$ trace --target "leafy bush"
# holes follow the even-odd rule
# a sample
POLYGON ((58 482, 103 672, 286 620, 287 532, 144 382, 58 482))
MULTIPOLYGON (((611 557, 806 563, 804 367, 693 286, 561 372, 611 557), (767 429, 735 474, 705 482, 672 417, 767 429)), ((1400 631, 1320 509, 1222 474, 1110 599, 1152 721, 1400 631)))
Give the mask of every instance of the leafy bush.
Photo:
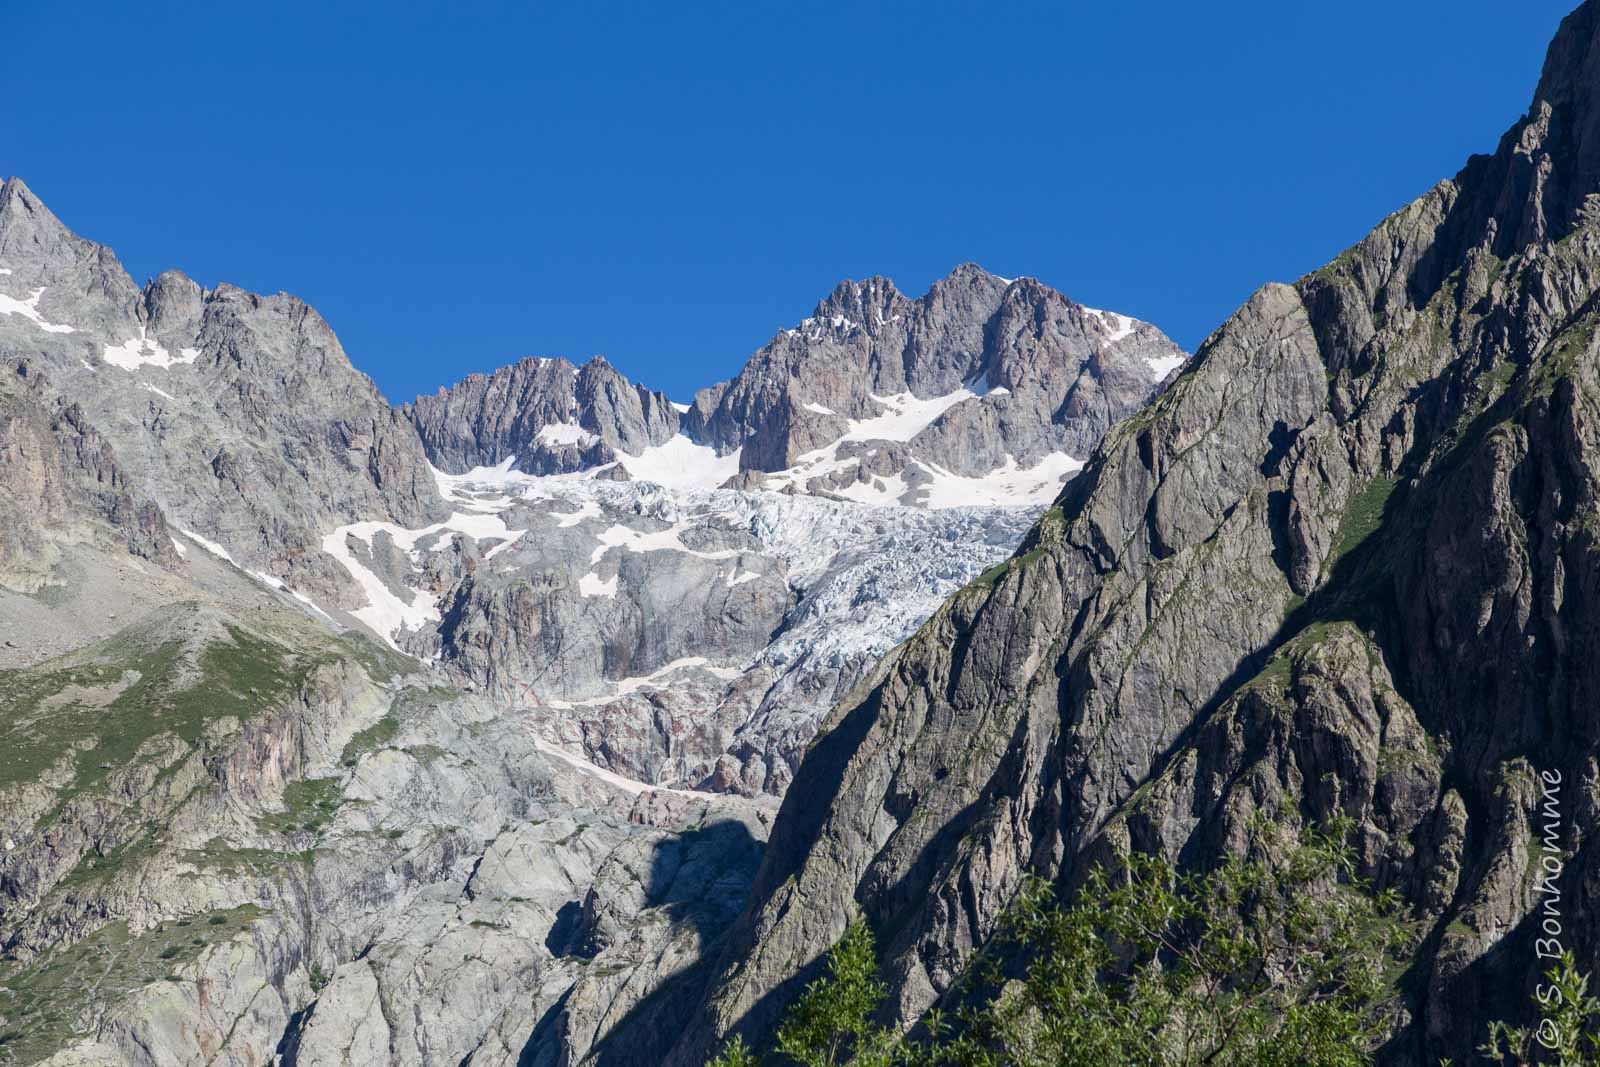
POLYGON ((1489 1023, 1487 1041, 1479 1050, 1493 1062, 1517 1064, 1549 1063, 1564 1067, 1600 1067, 1600 1001, 1589 994, 1589 976, 1579 973, 1573 955, 1567 951, 1547 973, 1547 982, 1537 986, 1533 998, 1540 1010, 1540 1022, 1532 1028, 1514 1028, 1501 1021, 1489 1023))
POLYGON ((888 991, 879 977, 873 934, 863 922, 851 924, 842 940, 829 951, 827 976, 812 983, 794 1004, 775 1034, 777 1052, 804 1067, 831 1067, 847 1062, 862 1067, 888 1067, 899 1059, 897 1035, 871 1021, 888 991))
MULTIPOLYGON (((968 1008, 949 1017, 930 1015, 927 1040, 901 1040, 873 1020, 885 997, 869 928, 858 922, 829 954, 827 974, 807 988, 776 1031, 776 1061, 814 1067, 854 1064, 866 1067, 1101 1067, 1107 1063, 1139 1067, 1358 1067, 1386 1035, 1398 956, 1412 940, 1392 894, 1372 894, 1354 877, 1352 852, 1342 843, 1348 824, 1337 820, 1289 845, 1282 860, 1233 858, 1208 873, 1181 874, 1160 857, 1131 855, 1093 873, 1070 905, 1059 905, 1041 882, 1028 883, 1007 915, 998 943, 974 970, 968 1008), (1003 969, 1002 959, 1014 960, 1021 971, 1003 969)), ((739 1041, 724 1051, 716 1067, 751 1067, 758 1059, 739 1041)))

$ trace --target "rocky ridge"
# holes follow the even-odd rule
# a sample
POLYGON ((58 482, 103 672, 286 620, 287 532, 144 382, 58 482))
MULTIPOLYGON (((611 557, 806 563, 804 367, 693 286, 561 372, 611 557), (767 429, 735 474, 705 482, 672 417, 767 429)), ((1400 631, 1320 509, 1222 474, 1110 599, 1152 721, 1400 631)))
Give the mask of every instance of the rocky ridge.
POLYGON ((70 233, 18 179, 10 181, 0 208, 0 342, 5 351, 45 369, 55 391, 116 448, 125 482, 166 515, 182 546, 198 546, 289 592, 314 613, 441 662, 459 684, 488 687, 502 699, 557 701, 563 742, 605 767, 652 782, 781 793, 818 718, 941 600, 1015 545, 1032 513, 1051 498, 1110 419, 1144 401, 1184 355, 1151 326, 1082 307, 1031 280, 1002 280, 969 264, 912 302, 884 279, 842 284, 799 328, 781 332, 736 379, 683 406, 628 382, 604 361, 526 360, 393 411, 345 358, 326 323, 292 296, 258 297, 225 285, 208 292, 174 271, 138 290, 109 251, 70 233), (782 471, 751 461, 784 433, 782 471), (799 530, 832 552, 797 560, 799 530), (808 501, 780 506, 765 489, 808 501))
MULTIPOLYGON (((690 435, 693 411, 626 382, 605 362, 529 361, 395 410, 349 364, 327 324, 296 298, 201 286, 172 271, 139 288, 107 249, 70 233, 19 179, 0 188, 0 437, 0 617, 27 639, 0 646, 0 704, 0 1062, 65 1064, 327 1062, 572 1063, 603 1052, 623 1018, 634 1036, 689 1009, 720 936, 743 904, 775 806, 823 713, 949 595, 1011 549, 1072 467, 1040 449, 1068 447, 1060 429, 975 466, 939 451, 961 421, 1004 411, 1011 388, 983 386, 972 355, 952 350, 933 364, 974 371, 946 394, 948 373, 857 376, 867 341, 813 337, 807 375, 849 377, 867 399, 840 408, 828 479, 751 480, 741 447, 690 435)), ((929 297, 913 334, 928 352, 990 328, 929 297)), ((1054 299, 1102 358, 1139 326, 1054 299)), ((1142 399, 1160 377, 1152 366, 1127 380, 1142 399)), ((1176 350, 1147 327, 1140 344, 1170 360, 1176 350)), ((974 290, 994 290, 988 274, 962 269, 974 290)), ((994 319, 999 296, 972 304, 994 319)))
POLYGON ((177 271, 167 271, 140 289, 108 249, 72 234, 17 177, 0 187, 0 351, 40 367, 59 395, 80 407, 86 420, 114 447, 129 487, 161 508, 175 527, 200 532, 255 568, 334 602, 351 594, 344 573, 316 547, 325 528, 365 518, 421 524, 443 516, 424 451, 410 425, 386 403, 370 380, 351 367, 330 327, 311 308, 286 293, 264 298, 224 284, 208 291, 177 271))
POLYGON ((1265 286, 1208 339, 1183 373, 1147 410, 1116 425, 1005 569, 961 591, 832 713, 787 793, 748 908, 727 938, 700 1015, 667 1062, 694 1065, 729 1032, 760 1038, 854 915, 878 930, 894 1024, 910 1026, 952 990, 1027 872, 1069 889, 1108 848, 1133 846, 1196 865, 1255 848, 1254 817, 1305 824, 1341 810, 1354 817, 1363 874, 1399 891, 1421 920, 1425 939, 1401 982, 1405 1011, 1384 1063, 1469 1062, 1486 1018, 1525 1018, 1553 898, 1564 945, 1584 961, 1600 958, 1594 888, 1599 883, 1599 630, 1591 610, 1600 587, 1600 361, 1595 303, 1600 271, 1600 5, 1590 0, 1562 22, 1530 109, 1497 147, 1389 218, 1330 265, 1290 285, 1265 286), (1551 873, 1534 841, 1548 833, 1563 862, 1551 873))
POLYGON ((455 475, 509 461, 526 474, 555 474, 606 468, 615 476, 659 481, 664 467, 705 466, 701 487, 761 488, 934 508, 970 504, 1046 502, 1114 421, 1139 408, 1187 356, 1156 328, 1128 317, 1084 307, 1032 279, 1002 279, 968 263, 937 282, 918 300, 906 298, 884 277, 844 282, 805 319, 758 350, 735 379, 703 390, 686 406, 627 382, 600 356, 578 368, 561 359, 527 359, 489 375, 476 375, 405 408, 439 469, 455 475))

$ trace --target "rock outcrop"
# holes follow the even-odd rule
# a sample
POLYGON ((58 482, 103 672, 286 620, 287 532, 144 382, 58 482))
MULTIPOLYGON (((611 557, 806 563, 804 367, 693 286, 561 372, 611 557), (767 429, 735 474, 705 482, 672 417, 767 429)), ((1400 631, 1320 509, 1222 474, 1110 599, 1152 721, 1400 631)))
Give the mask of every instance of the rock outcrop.
MULTIPOLYGON (((1030 469, 1054 454, 1084 458, 1112 422, 1142 406, 1169 372, 1187 357, 1158 330, 1131 318, 1084 307, 1032 279, 1004 280, 968 263, 935 283, 923 297, 911 301, 886 278, 842 282, 802 323, 777 335, 732 381, 700 392, 684 419, 687 434, 724 452, 739 448, 741 470, 753 473, 789 472, 786 482, 800 488, 837 471, 836 457, 819 469, 820 453, 841 440, 909 442, 906 459, 936 466, 931 473, 977 478, 1011 464, 1030 469)), ((856 481, 900 473, 903 468, 862 467, 856 481)), ((772 479, 750 478, 750 484, 775 484, 772 479)))
POLYGON ((81 407, 52 396, 40 372, 24 363, 0 369, 0 462, 6 473, 0 484, 0 587, 31 595, 49 584, 63 544, 78 541, 97 541, 118 546, 140 558, 169 563, 176 559, 165 517, 153 502, 136 497, 110 446, 88 422, 81 407))
POLYGON ((159 505, 174 526, 198 532, 250 566, 334 601, 350 594, 343 571, 316 548, 326 527, 376 517, 419 525, 443 516, 423 449, 409 423, 389 407, 370 380, 351 366, 330 328, 315 311, 291 295, 259 296, 225 284, 209 291, 172 270, 139 289, 107 248, 72 234, 18 178, 0 185, 0 357, 26 360, 43 371, 57 394, 74 405, 114 451, 132 492, 159 505))
POLYGON ((645 449, 664 444, 679 431, 679 412, 663 395, 629 383, 599 355, 579 368, 564 359, 525 359, 487 375, 473 374, 454 386, 401 408, 415 427, 433 463, 455 474, 516 457, 516 469, 532 474, 558 474, 590 469, 616 462, 618 452, 636 455, 645 449))
POLYGON ((528 474, 556 474, 608 467, 614 475, 657 481, 663 460, 681 464, 688 455, 720 476, 704 485, 780 490, 924 507, 1015 502, 1052 495, 1113 422, 1144 405, 1186 355, 1149 323, 1084 307, 1032 279, 1004 280, 968 263, 938 282, 920 300, 907 299, 885 278, 843 282, 809 317, 756 352, 736 378, 703 390, 684 408, 625 380, 599 356, 579 369, 561 359, 528 359, 489 375, 475 375, 404 408, 438 467, 455 474, 509 462, 528 474))
MULTIPOLYGON (((626 381, 605 362, 526 361, 396 411, 349 364, 327 324, 295 298, 203 287, 172 271, 138 288, 107 249, 71 234, 18 179, 0 191, 0 612, 9 632, 0 654, 0 1063, 392 1063, 561 1064, 626 1057, 644 1032, 659 1051, 697 1002, 725 931, 744 905, 774 810, 822 716, 949 595, 1008 554, 1078 462, 1055 448, 1088 446, 1127 397, 1148 395, 1160 376, 1140 353, 1182 358, 1154 330, 967 267, 911 308, 905 374, 863 372, 867 336, 810 337, 785 348, 841 408, 820 415, 808 383, 745 428, 756 449, 790 411, 833 435, 799 473, 741 466, 742 447, 689 433, 694 412, 626 381), (1031 445, 1024 422, 1052 422, 1031 445)), ((771 385, 772 367, 743 375, 733 391, 771 385)))
POLYGON ((1600 628, 1593 613, 1600 584, 1600 352, 1596 346, 1600 260, 1600 4, 1587 2, 1563 22, 1530 110, 1498 147, 1387 219, 1329 266, 1290 285, 1267 285, 1220 327, 1151 408, 1116 425, 1004 570, 962 591, 832 714, 790 786, 748 908, 728 939, 701 1015, 669 1060, 693 1065, 727 1032, 761 1035, 856 914, 878 929, 896 1024, 910 1025, 954 987, 1026 872, 1070 886, 1108 846, 1127 843, 1196 864, 1245 847, 1252 816, 1314 822, 1338 808, 1357 818, 1356 845, 1369 876, 1402 892, 1427 932, 1403 984, 1407 1014, 1385 1058, 1404 1065, 1469 1060, 1485 1019, 1525 1017, 1550 899, 1559 905, 1560 940, 1583 960, 1600 958, 1597 761, 1600 628), (1546 832, 1561 861, 1540 866, 1546 832))

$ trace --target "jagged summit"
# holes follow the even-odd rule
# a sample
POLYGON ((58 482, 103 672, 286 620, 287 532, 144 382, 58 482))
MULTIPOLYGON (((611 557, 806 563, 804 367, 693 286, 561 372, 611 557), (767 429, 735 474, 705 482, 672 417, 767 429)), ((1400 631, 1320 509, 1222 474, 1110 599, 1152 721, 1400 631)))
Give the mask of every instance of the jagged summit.
POLYGON ((733 380, 700 390, 691 405, 675 405, 659 394, 628 382, 600 356, 578 369, 565 360, 520 362, 489 375, 477 375, 405 407, 437 466, 454 474, 514 458, 517 469, 542 474, 597 470, 637 477, 659 476, 667 453, 706 470, 734 462, 729 486, 808 493, 865 502, 935 506, 1013 501, 1048 502, 1110 423, 1142 404, 1187 356, 1155 328, 1131 318, 1084 307, 1032 279, 1004 279, 965 263, 913 301, 882 276, 842 282, 801 322, 778 333, 733 380))
POLYGON ((0 362, 0 549, 0 615, 22 639, 0 644, 0 703, 21 706, 0 770, 0 1032, 10 1032, 20 1010, 61 1030, 0 1051, 56 1049, 119 1067, 123 1047, 168 1051, 179 1032, 254 1063, 285 1047, 306 1063, 381 1028, 443 1060, 575 1056, 725 927, 739 908, 775 798, 790 783, 820 718, 949 595, 1008 553, 1117 413, 1144 402, 1181 354, 1155 330, 1077 305, 1045 287, 962 266, 913 301, 883 278, 841 283, 808 320, 778 333, 738 376, 682 404, 625 378, 606 360, 525 359, 394 409, 348 360, 328 322, 297 298, 201 284, 174 270, 138 287, 107 248, 75 236, 15 181, 0 204, 0 362), (135 964, 82 999, 35 979, 30 960, 49 970, 126 933, 135 964), (408 960, 470 942, 494 978, 494 996, 408 983, 408 960), (251 1020, 213 1033, 214 1019, 256 1011, 238 997, 271 986, 251 1020), (217 945, 165 932, 200 915, 217 945), (423 916, 444 901, 460 915, 442 927, 423 916), (78 1042, 76 1018, 94 1016, 95 1038, 78 1042), (560 1022, 534 1033, 527 1006, 560 1022))
POLYGON ((295 299, 202 287, 172 271, 138 288, 107 249, 72 235, 17 181, 0 202, 0 708, 0 1059, 114 1067, 203 1057, 221 1063, 703 1064, 730 1033, 759 1040, 854 917, 876 931, 890 1024, 905 1027, 954 1001, 1026 875, 1070 891, 1109 852, 1136 848, 1202 867, 1226 855, 1277 856, 1263 821, 1294 827, 1348 815, 1355 869, 1411 908, 1418 930, 1384 1067, 1468 1061, 1486 1018, 1522 1020, 1545 938, 1600 960, 1600 792, 1600 251, 1593 67, 1600 0, 1565 21, 1529 114, 1503 139, 1316 273, 1253 293, 1189 361, 1151 325, 965 264, 912 299, 881 277, 843 284, 687 407, 627 380, 606 361, 524 360, 395 410, 350 365, 327 323, 295 299))
POLYGON ((1595 166, 1600 4, 1590 0, 1561 24, 1532 107, 1497 147, 1392 215, 1331 264, 1289 285, 1266 285, 1209 337, 1186 371, 1144 411, 1115 425, 1009 564, 961 592, 881 667, 874 683, 834 709, 787 794, 748 907, 720 952, 699 1021, 686 1028, 668 1064, 697 1065, 730 1033, 759 1041, 853 916, 879 931, 892 1022, 905 1027, 951 1000, 1026 874, 1047 878, 1069 893, 1109 851, 1136 847, 1201 867, 1229 854, 1271 855, 1259 819, 1302 825, 1349 814, 1360 874, 1400 894, 1421 925, 1396 1034, 1379 1061, 1410 1066, 1472 1059, 1486 1019, 1527 1021, 1552 899, 1560 899, 1560 942, 1584 961, 1600 960, 1594 767, 1600 758, 1600 526, 1600 167, 1595 166), (1530 843, 1556 780, 1563 813, 1549 846, 1530 843), (1535 890, 1542 847, 1560 854, 1560 870, 1535 890))

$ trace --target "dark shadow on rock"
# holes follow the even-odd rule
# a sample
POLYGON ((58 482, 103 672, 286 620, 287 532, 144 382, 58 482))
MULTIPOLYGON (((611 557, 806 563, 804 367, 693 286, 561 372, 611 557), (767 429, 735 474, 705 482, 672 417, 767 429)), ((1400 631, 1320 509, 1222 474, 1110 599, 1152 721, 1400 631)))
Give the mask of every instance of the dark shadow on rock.
MULTIPOLYGON (((597 1042, 587 1059, 601 1067, 624 1067, 659 1062, 681 1035, 685 1024, 706 994, 722 949, 720 940, 743 908, 762 858, 763 846, 743 822, 727 818, 663 838, 654 848, 645 881, 646 906, 662 910, 673 923, 692 925, 703 947, 695 964, 659 982, 597 1042)), ((561 908, 546 945, 554 952, 593 959, 603 951, 608 939, 603 900, 592 894, 584 906, 573 900, 561 908)), ((556 1067, 567 1062, 570 1025, 567 1007, 577 985, 540 1019, 519 1057, 518 1067, 556 1067)))
POLYGON ((557 1001, 541 1016, 528 1040, 518 1055, 517 1067, 555 1067, 566 1062, 564 1051, 567 1018, 565 1010, 572 993, 570 986, 557 1001))
POLYGON ((556 957, 576 956, 583 958, 592 958, 595 952, 586 944, 583 903, 575 898, 561 906, 545 939, 545 947, 556 957))
POLYGON ((283 1034, 274 1052, 274 1060, 286 1067, 296 1067, 299 1061, 298 1056, 301 1037, 317 1005, 317 1001, 313 1000, 303 1008, 291 1015, 283 1034))
POLYGON ((648 905, 665 908, 673 921, 691 921, 701 938, 708 942, 720 936, 742 908, 763 856, 763 844, 754 838, 745 823, 726 818, 662 839, 653 850, 646 888, 648 905))

